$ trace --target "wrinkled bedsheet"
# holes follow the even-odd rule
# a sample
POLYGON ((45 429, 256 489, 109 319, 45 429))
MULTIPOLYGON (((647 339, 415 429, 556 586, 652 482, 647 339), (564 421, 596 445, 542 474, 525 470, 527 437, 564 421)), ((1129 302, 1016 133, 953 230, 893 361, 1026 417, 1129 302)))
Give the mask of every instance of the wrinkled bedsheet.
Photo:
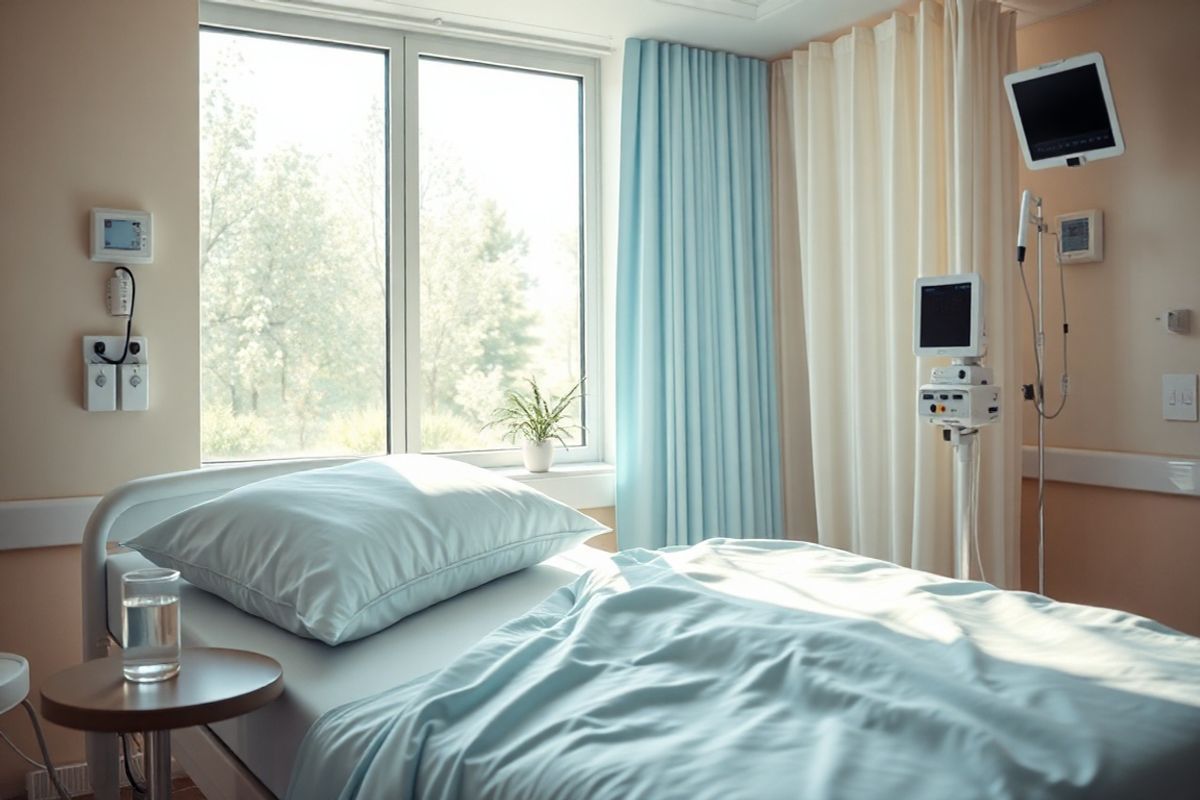
POLYGON ((330 712, 315 724, 302 747, 288 794, 294 800, 345 798, 496 798, 523 800, 570 798, 883 798, 1200 798, 1200 641, 1140 617, 940 577, 800 542, 712 540, 690 548, 625 552, 557 592, 534 610, 493 632, 453 664, 429 676, 330 712))

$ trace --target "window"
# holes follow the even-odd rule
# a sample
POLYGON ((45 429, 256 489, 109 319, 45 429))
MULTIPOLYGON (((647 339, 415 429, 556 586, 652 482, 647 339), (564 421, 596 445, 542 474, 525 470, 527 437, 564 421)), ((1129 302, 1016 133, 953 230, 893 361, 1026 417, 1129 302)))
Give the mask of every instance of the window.
POLYGON ((202 452, 206 460, 382 453, 387 447, 385 91, 387 59, 385 52, 206 29, 201 34, 201 198, 202 452))
POLYGON ((508 389, 525 390, 528 377, 557 395, 587 376, 585 399, 571 410, 579 428, 558 460, 598 460, 599 418, 591 401, 602 396, 586 365, 598 363, 593 243, 594 62, 495 46, 402 35, 391 31, 240 9, 208 8, 201 36, 201 176, 202 454, 204 462, 417 451, 443 453, 493 467, 520 463, 519 448, 487 424, 508 389))
MULTIPOLYGON (((551 391, 566 391, 580 380, 582 368, 580 283, 581 273, 581 80, 577 78, 425 56, 419 58, 419 182, 421 422, 421 450, 435 452, 505 448, 500 431, 484 427, 507 390, 532 376, 551 391)), ((582 444, 582 432, 567 444, 582 444)))

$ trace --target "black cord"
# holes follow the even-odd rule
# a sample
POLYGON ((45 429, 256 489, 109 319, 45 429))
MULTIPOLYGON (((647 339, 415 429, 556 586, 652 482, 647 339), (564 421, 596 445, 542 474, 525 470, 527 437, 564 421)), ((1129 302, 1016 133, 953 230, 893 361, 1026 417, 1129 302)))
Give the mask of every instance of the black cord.
POLYGON ((121 741, 123 754, 123 763, 125 774, 130 785, 138 795, 146 795, 146 790, 145 786, 139 783, 134 776, 131 769, 131 762, 128 745, 128 739, 126 734, 118 734, 121 741))
POLYGON ((100 353, 96 353, 96 356, 105 363, 113 365, 122 364, 128 355, 131 341, 131 333, 136 297, 136 281, 131 270, 124 266, 117 266, 114 271, 124 271, 129 277, 131 285, 130 310, 127 320, 124 348, 121 357, 117 359, 111 359, 100 353))

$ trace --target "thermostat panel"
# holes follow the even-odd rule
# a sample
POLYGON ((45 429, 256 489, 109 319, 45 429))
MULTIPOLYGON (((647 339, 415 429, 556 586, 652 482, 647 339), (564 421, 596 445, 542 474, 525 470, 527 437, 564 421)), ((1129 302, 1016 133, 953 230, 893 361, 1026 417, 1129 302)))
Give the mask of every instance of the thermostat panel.
POLYGON ((1093 209, 1074 213, 1059 215, 1056 219, 1059 246, 1058 251, 1059 263, 1091 263, 1103 261, 1103 211, 1093 209))
POLYGON ((91 213, 91 261, 124 265, 152 263, 153 257, 152 216, 149 212, 94 208, 91 213))

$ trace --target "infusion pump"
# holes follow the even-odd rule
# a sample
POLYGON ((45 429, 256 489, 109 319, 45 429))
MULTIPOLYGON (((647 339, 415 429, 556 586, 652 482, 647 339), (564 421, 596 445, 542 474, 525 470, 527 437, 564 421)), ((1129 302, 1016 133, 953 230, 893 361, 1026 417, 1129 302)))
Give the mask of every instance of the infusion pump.
POLYGON ((945 426, 960 426, 964 428, 975 428, 998 421, 1000 414, 1000 388, 992 385, 940 384, 931 384, 920 387, 918 398, 919 418, 933 424, 945 426))

